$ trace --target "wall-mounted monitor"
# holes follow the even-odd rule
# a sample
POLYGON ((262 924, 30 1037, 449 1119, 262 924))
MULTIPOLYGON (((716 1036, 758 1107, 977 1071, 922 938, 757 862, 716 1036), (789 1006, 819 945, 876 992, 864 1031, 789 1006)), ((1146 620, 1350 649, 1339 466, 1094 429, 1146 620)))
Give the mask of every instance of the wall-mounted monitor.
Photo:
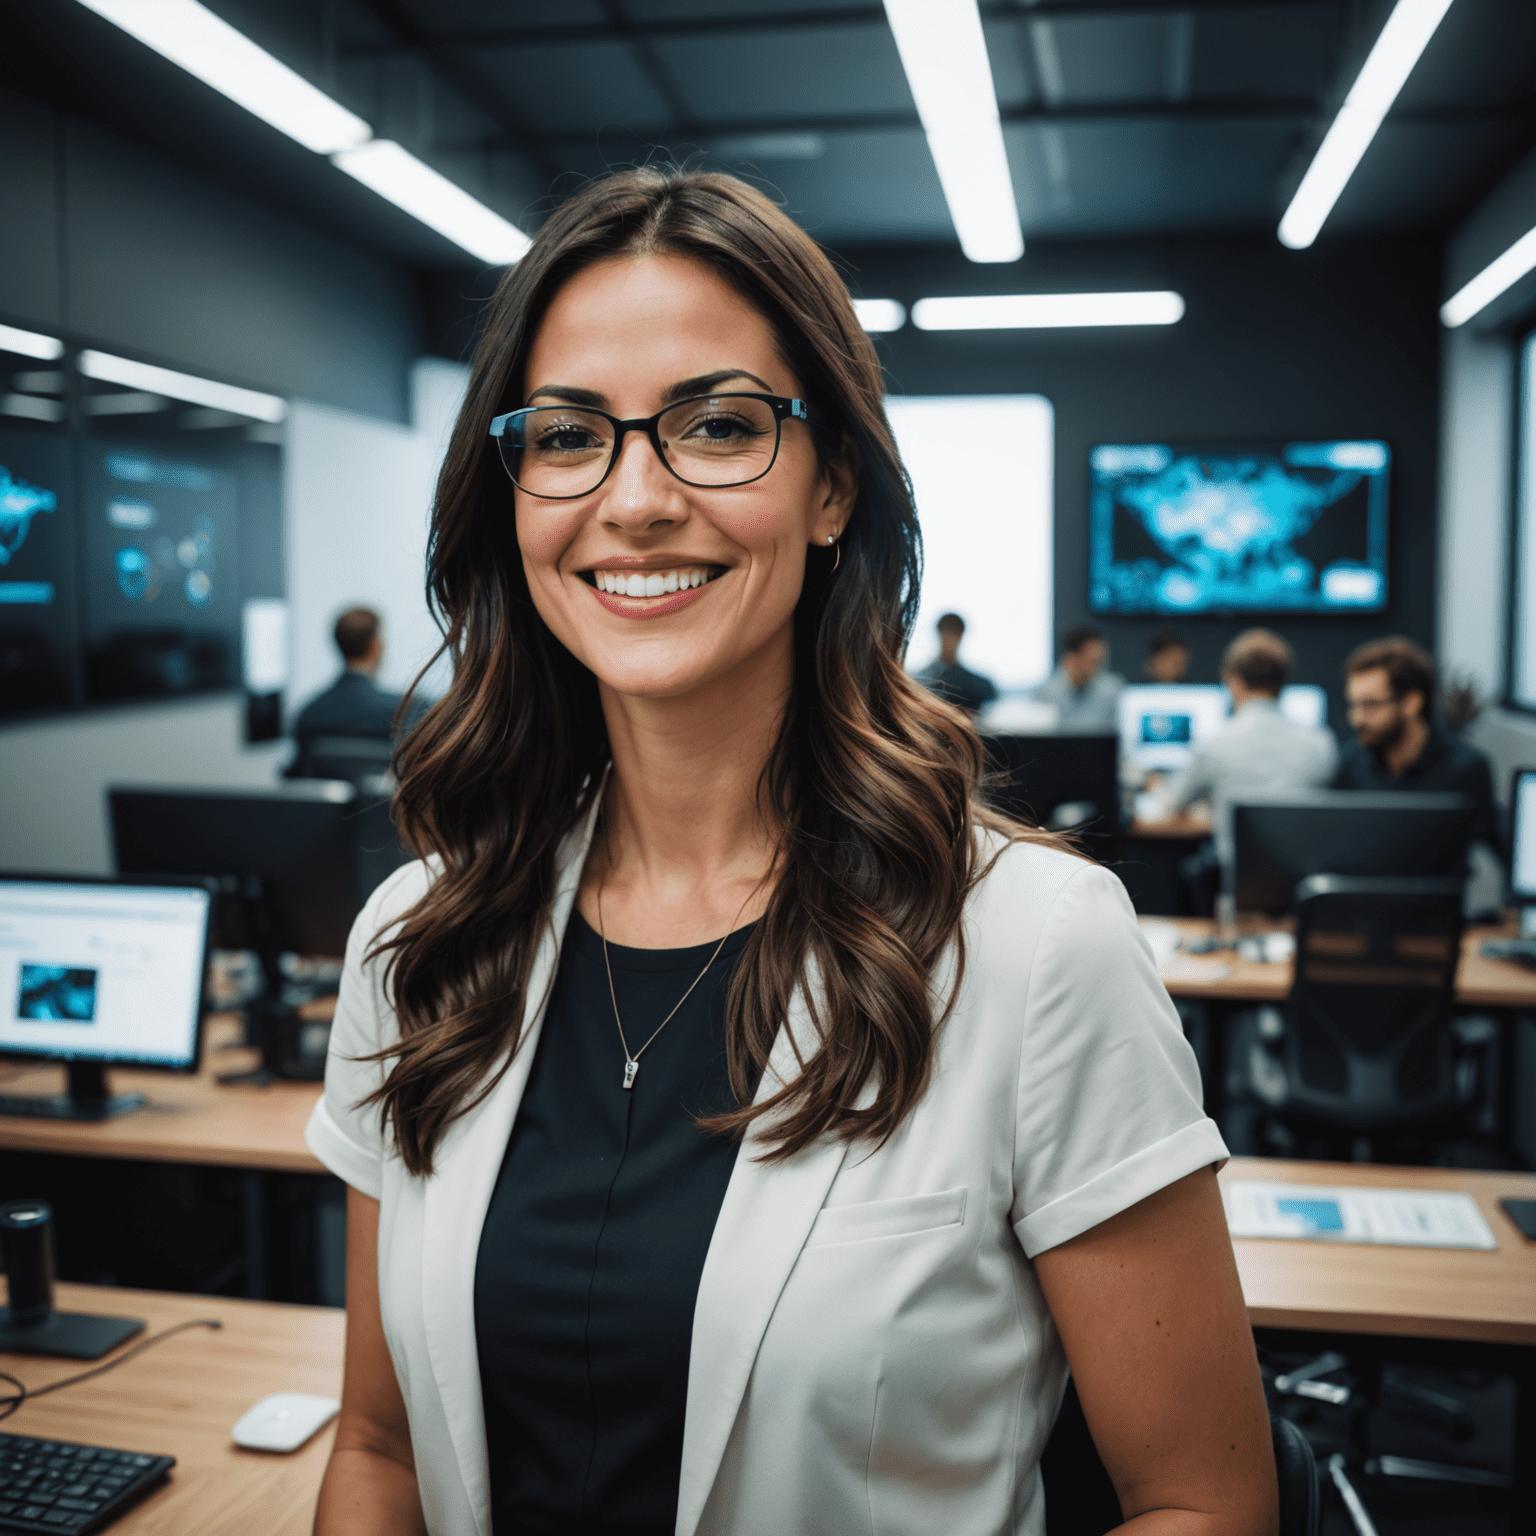
POLYGON ((1222 445, 1190 443, 1100 444, 1090 450, 1090 609, 1102 615, 1198 614, 1377 613, 1388 601, 1387 539, 1389 447, 1379 441, 1341 441, 1222 445))

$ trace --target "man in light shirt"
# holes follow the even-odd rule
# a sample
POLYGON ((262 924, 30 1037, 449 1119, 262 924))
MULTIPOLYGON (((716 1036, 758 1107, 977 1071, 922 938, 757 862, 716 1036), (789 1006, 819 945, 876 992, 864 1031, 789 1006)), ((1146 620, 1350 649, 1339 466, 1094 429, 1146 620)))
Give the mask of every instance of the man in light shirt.
POLYGON ((1057 707, 1059 726, 1084 730, 1098 729, 1112 733, 1117 727, 1117 703, 1126 680, 1118 674, 1103 670, 1110 650, 1103 630, 1085 624, 1067 630, 1062 640, 1060 663, 1051 676, 1033 690, 1032 699, 1057 707))
POLYGON ((1325 787, 1331 782, 1337 763, 1337 744, 1328 729, 1297 724, 1282 715, 1277 698, 1288 679, 1294 655, 1287 641, 1270 630, 1256 628, 1244 632, 1231 642, 1222 658, 1220 677, 1232 696, 1233 715, 1195 751, 1188 765, 1153 793, 1161 818, 1178 814, 1200 799, 1209 799, 1218 856, 1225 865, 1232 855, 1231 803, 1247 794, 1325 787))

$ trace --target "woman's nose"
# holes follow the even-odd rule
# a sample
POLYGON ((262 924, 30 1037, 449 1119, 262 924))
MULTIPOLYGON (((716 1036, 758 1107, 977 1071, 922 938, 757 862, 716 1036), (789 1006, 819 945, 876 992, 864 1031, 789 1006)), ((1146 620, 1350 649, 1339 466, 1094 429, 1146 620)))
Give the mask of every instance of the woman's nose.
POLYGON ((669 470, 644 432, 633 431, 626 434, 604 489, 603 520, 616 525, 641 529, 661 523, 673 523, 688 515, 683 485, 669 470))

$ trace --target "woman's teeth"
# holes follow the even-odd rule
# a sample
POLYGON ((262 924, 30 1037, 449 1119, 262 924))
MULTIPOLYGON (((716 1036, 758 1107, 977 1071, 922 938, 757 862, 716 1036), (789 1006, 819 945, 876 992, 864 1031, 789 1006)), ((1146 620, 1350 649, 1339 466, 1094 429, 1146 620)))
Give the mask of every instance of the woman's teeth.
POLYGON ((594 571, 594 581, 600 591, 634 598, 655 597, 700 586, 713 579, 711 567, 699 566, 664 571, 634 572, 600 570, 594 571))

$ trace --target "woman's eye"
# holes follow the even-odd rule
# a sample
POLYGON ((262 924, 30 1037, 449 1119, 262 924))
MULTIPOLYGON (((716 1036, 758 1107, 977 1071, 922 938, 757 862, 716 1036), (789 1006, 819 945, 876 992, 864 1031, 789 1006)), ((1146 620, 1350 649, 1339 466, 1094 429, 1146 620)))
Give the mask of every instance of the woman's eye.
POLYGON ((691 426, 685 436, 711 443, 727 443, 738 439, 757 435, 751 425, 738 418, 729 416, 715 416, 702 419, 691 426))
POLYGON ((573 452, 585 450, 594 446, 593 434, 587 429, 579 426, 549 427, 539 435, 534 445, 539 451, 552 452, 573 452))

